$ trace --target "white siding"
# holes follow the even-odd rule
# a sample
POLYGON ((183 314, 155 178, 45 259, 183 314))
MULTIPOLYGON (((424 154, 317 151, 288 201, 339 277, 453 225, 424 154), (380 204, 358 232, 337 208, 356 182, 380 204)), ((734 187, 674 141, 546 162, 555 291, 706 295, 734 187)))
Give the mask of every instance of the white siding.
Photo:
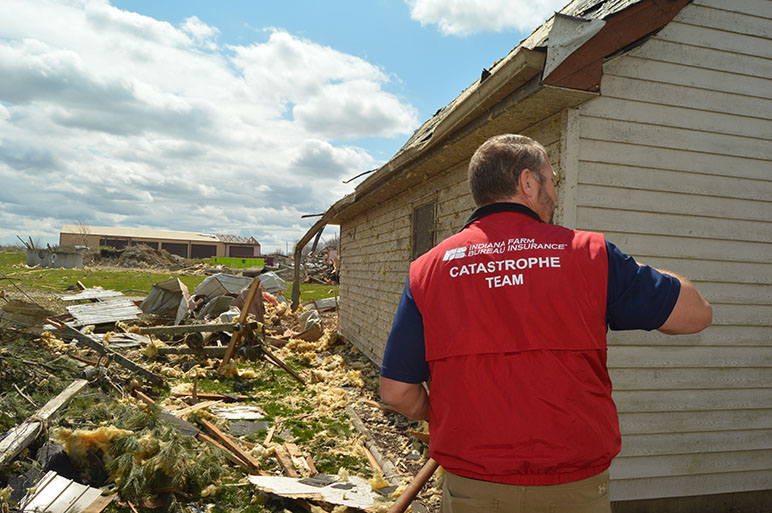
POLYGON ((685 275, 693 281, 714 306, 714 326, 697 335, 673 337, 643 332, 611 333, 609 361, 623 434, 623 450, 612 466, 612 501, 721 493, 772 488, 772 45, 772 2, 765 0, 695 0, 659 33, 634 50, 605 62, 600 97, 579 108, 578 175, 576 189, 576 227, 604 232, 611 241, 641 261, 685 275))

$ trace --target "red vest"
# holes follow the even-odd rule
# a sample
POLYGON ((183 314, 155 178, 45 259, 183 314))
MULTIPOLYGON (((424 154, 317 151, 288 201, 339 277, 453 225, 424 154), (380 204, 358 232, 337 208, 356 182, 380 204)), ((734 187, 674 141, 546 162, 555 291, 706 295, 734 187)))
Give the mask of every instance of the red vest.
POLYGON ((483 217, 415 261, 410 268, 410 290, 423 319, 427 361, 431 372, 430 413, 430 455, 449 471, 467 477, 517 485, 550 485, 580 480, 606 470, 621 447, 617 413, 611 395, 612 388, 606 365, 606 304, 608 265, 604 236, 546 224, 518 212, 500 212, 483 217))

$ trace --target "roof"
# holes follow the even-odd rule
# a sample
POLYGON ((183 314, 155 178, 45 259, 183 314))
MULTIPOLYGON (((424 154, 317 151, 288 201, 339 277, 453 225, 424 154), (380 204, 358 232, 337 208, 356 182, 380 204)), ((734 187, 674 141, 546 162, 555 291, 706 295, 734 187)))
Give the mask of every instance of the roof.
POLYGON ((566 109, 575 107, 599 95, 603 59, 638 43, 670 21, 691 0, 573 0, 524 39, 504 57, 482 71, 481 76, 447 105, 439 110, 418 129, 389 161, 356 186, 355 191, 331 206, 324 221, 338 224, 341 219, 366 210, 368 204, 384 200, 468 158, 478 145, 495 133, 520 131, 566 109))
MULTIPOLYGON (((510 59, 521 50, 546 50, 555 18, 554 15, 524 39, 503 58, 493 63, 489 69, 483 71, 480 78, 474 82, 446 106, 440 109, 420 127, 413 134, 397 154, 401 153, 408 148, 427 142, 433 135, 434 128, 462 102, 468 97, 475 93, 482 83, 498 70, 496 69, 510 59)), ((590 20, 601 20, 644 0, 574 0, 559 11, 562 15, 590 20)))
POLYGON ((251 237, 243 237, 235 235, 198 233, 194 232, 163 230, 154 230, 114 227, 93 226, 79 225, 70 225, 66 224, 62 226, 61 233, 84 235, 96 235, 108 237, 157 239, 218 243, 216 242, 245 244, 254 245, 259 245, 258 241, 251 237))

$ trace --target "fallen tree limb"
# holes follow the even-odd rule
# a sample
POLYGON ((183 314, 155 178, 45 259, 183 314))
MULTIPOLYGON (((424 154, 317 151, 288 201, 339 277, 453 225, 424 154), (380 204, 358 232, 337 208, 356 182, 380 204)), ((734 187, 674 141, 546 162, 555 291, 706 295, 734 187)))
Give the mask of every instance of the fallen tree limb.
POLYGON ((36 420, 21 424, 10 431, 0 442, 0 467, 10 463, 21 451, 32 443, 41 431, 43 427, 43 422, 54 416, 57 412, 65 406, 69 400, 82 391, 89 383, 85 380, 81 379, 73 382, 58 395, 43 406, 32 418, 36 420))

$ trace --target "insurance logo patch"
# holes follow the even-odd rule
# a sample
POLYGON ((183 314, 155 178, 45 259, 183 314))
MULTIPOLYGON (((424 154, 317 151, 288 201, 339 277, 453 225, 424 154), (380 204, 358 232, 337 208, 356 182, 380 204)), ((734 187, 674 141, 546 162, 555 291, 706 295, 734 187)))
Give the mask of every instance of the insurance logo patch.
POLYGON ((465 257, 467 249, 466 246, 452 249, 446 251, 442 261, 446 261, 465 257))

